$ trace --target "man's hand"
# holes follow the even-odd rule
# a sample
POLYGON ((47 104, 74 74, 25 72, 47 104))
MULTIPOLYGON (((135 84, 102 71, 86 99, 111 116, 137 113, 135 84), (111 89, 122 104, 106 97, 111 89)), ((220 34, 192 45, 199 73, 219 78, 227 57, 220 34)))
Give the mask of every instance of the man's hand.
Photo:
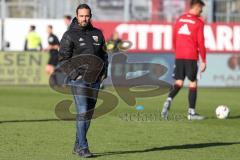
POLYGON ((206 70, 206 63, 202 62, 200 67, 200 71, 203 72, 206 70))

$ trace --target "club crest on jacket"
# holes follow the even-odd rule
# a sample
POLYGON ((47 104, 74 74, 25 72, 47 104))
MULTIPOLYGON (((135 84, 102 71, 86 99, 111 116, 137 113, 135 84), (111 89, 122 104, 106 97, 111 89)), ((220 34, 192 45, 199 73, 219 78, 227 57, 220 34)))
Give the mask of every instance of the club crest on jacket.
POLYGON ((92 37, 96 43, 97 41, 98 43, 98 36, 92 36, 92 37))

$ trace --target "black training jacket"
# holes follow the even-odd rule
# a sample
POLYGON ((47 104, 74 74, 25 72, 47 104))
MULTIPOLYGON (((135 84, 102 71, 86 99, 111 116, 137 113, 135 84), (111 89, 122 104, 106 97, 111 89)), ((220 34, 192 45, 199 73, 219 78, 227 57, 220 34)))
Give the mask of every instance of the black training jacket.
POLYGON ((75 16, 69 28, 64 34, 61 40, 60 45, 59 56, 59 60, 60 62, 64 62, 69 60, 80 55, 94 55, 102 59, 104 63, 104 66, 102 71, 100 75, 98 76, 102 76, 104 73, 106 78, 107 74, 108 58, 108 54, 104 51, 105 43, 104 37, 101 30, 95 28, 90 24, 84 28, 79 26, 79 25, 75 16))

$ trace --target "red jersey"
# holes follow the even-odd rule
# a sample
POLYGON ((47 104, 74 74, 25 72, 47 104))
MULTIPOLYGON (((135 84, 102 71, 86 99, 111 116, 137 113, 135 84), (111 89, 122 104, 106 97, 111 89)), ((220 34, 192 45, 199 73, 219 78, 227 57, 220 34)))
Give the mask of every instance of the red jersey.
POLYGON ((176 59, 181 59, 198 60, 199 54, 200 53, 201 58, 203 62, 206 62, 206 50, 204 44, 204 23, 198 16, 188 13, 179 17, 177 20, 173 30, 173 48, 175 49, 176 59))

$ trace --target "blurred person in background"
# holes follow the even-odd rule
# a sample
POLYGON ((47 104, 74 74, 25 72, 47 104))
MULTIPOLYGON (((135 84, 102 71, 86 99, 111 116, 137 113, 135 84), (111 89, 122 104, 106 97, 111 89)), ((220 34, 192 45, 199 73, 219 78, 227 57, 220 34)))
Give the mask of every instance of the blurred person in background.
POLYGON ((120 50, 120 46, 118 45, 122 43, 122 41, 119 37, 119 33, 116 31, 114 31, 111 37, 107 42, 106 44, 107 46, 107 50, 111 53, 119 52, 120 50))
MULTIPOLYGON (((102 32, 98 29, 93 27, 91 23, 91 8, 86 4, 80 4, 76 10, 76 16, 73 20, 68 30, 64 34, 62 38, 60 43, 59 58, 60 63, 69 62, 76 57, 80 57, 82 55, 89 55, 89 57, 96 57, 96 59, 101 59, 104 65, 101 71, 98 75, 87 75, 90 77, 96 77, 95 82, 89 82, 85 81, 86 77, 85 71, 81 72, 81 67, 75 68, 77 70, 73 76, 69 75, 70 82, 68 83, 71 85, 77 113, 76 128, 76 137, 73 152, 75 154, 85 158, 93 156, 89 149, 87 138, 87 134, 90 124, 93 113, 97 100, 99 88, 101 83, 107 76, 108 59, 107 54, 104 50, 105 41, 102 32), (79 93, 83 93, 80 96, 79 93)), ((94 58, 88 61, 87 57, 84 66, 88 65, 90 61, 96 61, 94 58)), ((90 63, 90 64, 94 66, 87 66, 95 69, 95 63, 90 63)), ((82 66, 84 64, 78 64, 82 66)))
POLYGON ((42 44, 41 39, 38 33, 35 32, 36 28, 36 26, 35 25, 31 25, 29 31, 29 32, 26 37, 24 48, 24 51, 41 51, 42 49, 42 44))
POLYGON ((48 46, 45 50, 49 52, 49 60, 47 65, 45 69, 46 73, 49 75, 53 73, 56 66, 57 66, 58 62, 58 53, 59 47, 60 43, 59 45, 59 40, 57 36, 53 33, 53 27, 52 25, 48 25, 47 27, 48 39, 48 46))
MULTIPOLYGON (((106 42, 106 47, 105 45, 107 53, 115 53, 121 51, 120 48, 122 46, 120 46, 122 43, 122 41, 119 37, 119 33, 116 31, 114 31, 111 36, 109 40, 106 42)), ((103 89, 105 88, 104 83, 101 83, 100 88, 103 89)))
POLYGON ((230 69, 235 70, 239 70, 240 68, 240 56, 236 54, 232 55, 228 60, 228 65, 230 69))
POLYGON ((73 18, 69 15, 65 15, 63 19, 64 21, 64 23, 67 27, 67 31, 69 29, 72 19, 73 18))
POLYGON ((168 97, 163 106, 161 114, 163 118, 168 119, 168 111, 170 108, 173 99, 177 94, 182 87, 186 76, 190 80, 189 87, 188 102, 189 100, 188 116, 188 120, 201 120, 205 118, 199 115, 195 112, 197 95, 197 86, 198 62, 199 54, 202 61, 200 67, 200 72, 204 72, 206 68, 206 50, 204 44, 204 23, 200 17, 202 10, 205 5, 202 0, 192 0, 190 6, 189 12, 179 17, 176 22, 174 26, 173 33, 173 47, 175 51, 175 64, 174 75, 175 83, 168 96, 168 97))

